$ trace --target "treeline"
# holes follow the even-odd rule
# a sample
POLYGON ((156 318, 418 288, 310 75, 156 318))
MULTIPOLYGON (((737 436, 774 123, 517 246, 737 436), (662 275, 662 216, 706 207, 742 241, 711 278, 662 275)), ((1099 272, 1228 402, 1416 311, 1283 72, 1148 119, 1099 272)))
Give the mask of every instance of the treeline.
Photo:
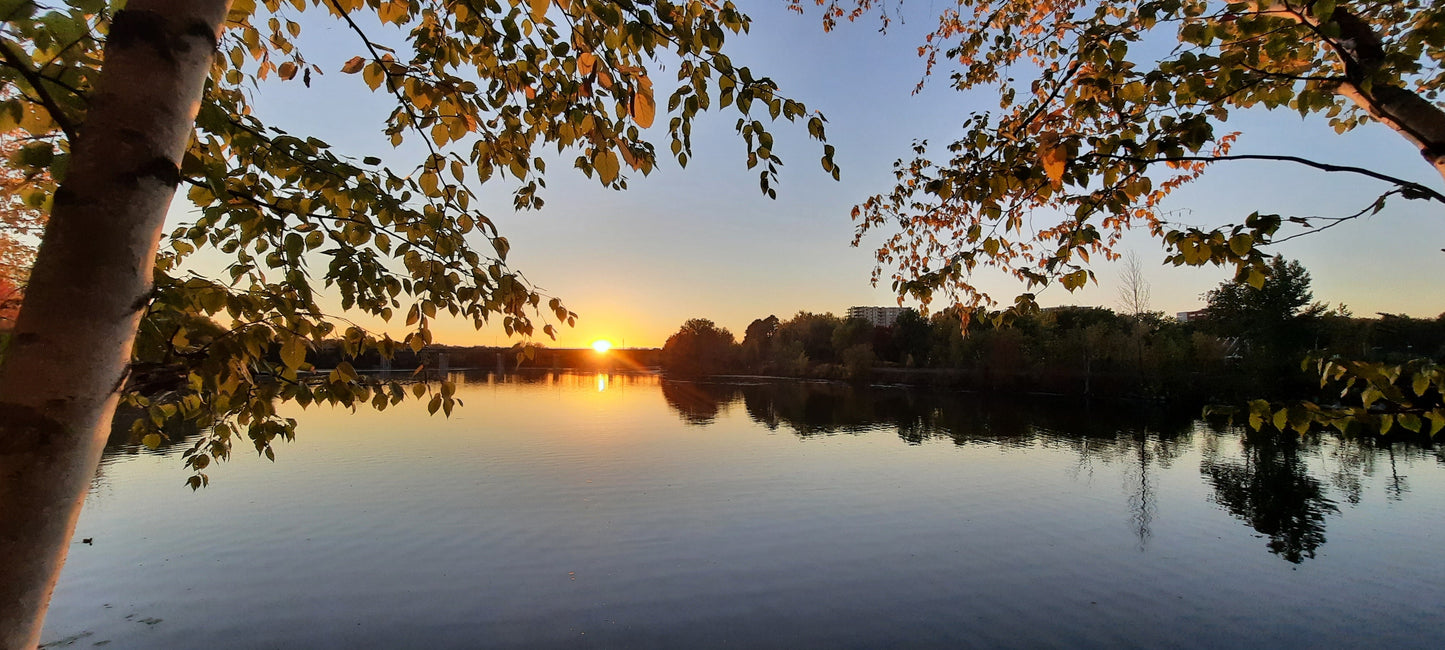
POLYGON ((1185 322, 1154 312, 1123 314, 1101 307, 1056 307, 1021 316, 1002 326, 986 314, 975 314, 966 325, 956 309, 943 310, 927 318, 905 309, 892 326, 876 327, 866 320, 803 312, 783 321, 773 315, 752 321, 739 343, 730 332, 705 319, 688 320, 665 344, 661 361, 666 372, 683 376, 741 374, 938 384, 967 389, 1151 398, 1190 395, 1200 399, 1270 396, 1307 396, 1319 381, 1299 368, 1307 354, 1337 355, 1358 360, 1397 362, 1424 357, 1445 361, 1445 317, 1421 319, 1397 315, 1363 318, 1310 301, 1308 274, 1296 263, 1276 260, 1274 272, 1263 288, 1227 283, 1205 295, 1209 305, 1205 316, 1185 322))

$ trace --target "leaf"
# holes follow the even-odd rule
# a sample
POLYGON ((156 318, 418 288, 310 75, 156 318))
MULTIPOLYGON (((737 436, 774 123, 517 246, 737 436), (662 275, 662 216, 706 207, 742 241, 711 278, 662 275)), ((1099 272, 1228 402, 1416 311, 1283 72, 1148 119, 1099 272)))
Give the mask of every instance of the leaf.
POLYGON ((651 81, 644 75, 638 81, 638 90, 633 94, 630 110, 631 116, 638 125, 643 128, 648 128, 653 124, 656 108, 651 81))
POLYGON ((1368 409, 1377 401, 1383 397, 1383 395, 1380 390, 1373 386, 1369 386, 1362 391, 1361 398, 1364 407, 1368 409))
POLYGON ((609 150, 602 150, 593 162, 593 165, 597 172, 600 180, 605 184, 609 185, 616 181, 620 171, 620 164, 615 153, 609 150))
POLYGON ((529 0, 530 4, 530 16, 533 23, 540 24, 544 18, 550 5, 550 0, 529 0))
POLYGON ((1045 173, 1055 186, 1061 186, 1066 167, 1067 159, 1067 151, 1061 146, 1057 134, 1047 133, 1040 137, 1038 145, 1040 163, 1045 173))
POLYGON ((1445 428, 1445 410, 1436 409, 1427 416, 1430 422, 1429 433, 1432 437, 1445 428))
POLYGON ((344 73, 349 74, 353 74, 361 71, 366 63, 362 56, 354 56, 344 64, 341 70, 344 73))
POLYGON ((596 56, 589 52, 583 52, 577 58, 577 63, 578 75, 587 76, 592 74, 594 70, 596 62, 596 56))
POLYGON ((1246 233, 1241 233, 1232 237, 1229 241, 1230 250, 1241 257, 1247 254, 1253 246, 1253 237, 1246 233))
POLYGON ((157 449, 162 441, 162 437, 158 434, 152 433, 142 437, 142 444, 152 450, 157 449))
POLYGON ((243 22, 253 14, 257 9, 255 0, 233 0, 230 5, 226 19, 228 22, 237 23, 243 22))
POLYGON ((378 9, 378 18, 384 23, 394 23, 399 25, 403 23, 407 15, 408 11, 407 3, 403 0, 391 0, 383 3, 378 9))
POLYGON ((305 360, 306 354, 306 346, 301 337, 294 336, 290 336, 283 342, 280 353, 283 364, 289 369, 299 369, 305 360))

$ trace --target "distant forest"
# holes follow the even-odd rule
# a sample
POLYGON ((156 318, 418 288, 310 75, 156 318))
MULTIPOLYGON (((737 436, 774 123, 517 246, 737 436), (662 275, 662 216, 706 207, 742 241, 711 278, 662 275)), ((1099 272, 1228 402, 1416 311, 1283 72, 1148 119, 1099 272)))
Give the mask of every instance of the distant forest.
POLYGON ((1307 273, 1297 263, 1276 259, 1269 280, 1259 289, 1244 283, 1225 283, 1205 295, 1209 308, 1184 322, 1157 312, 1120 313, 1105 307, 1055 307, 1020 316, 1005 325, 988 313, 974 313, 965 328, 959 311, 947 308, 926 318, 909 308, 891 326, 877 327, 868 321, 802 311, 784 321, 773 315, 752 321, 739 343, 731 332, 705 319, 688 320, 663 348, 662 365, 669 374, 683 376, 743 374, 946 385, 966 389, 1150 398, 1230 399, 1243 396, 1300 397, 1318 389, 1318 377, 1301 370, 1301 361, 1310 355, 1396 363, 1418 358, 1445 360, 1445 313, 1433 320, 1386 314, 1364 319, 1313 301, 1307 273))

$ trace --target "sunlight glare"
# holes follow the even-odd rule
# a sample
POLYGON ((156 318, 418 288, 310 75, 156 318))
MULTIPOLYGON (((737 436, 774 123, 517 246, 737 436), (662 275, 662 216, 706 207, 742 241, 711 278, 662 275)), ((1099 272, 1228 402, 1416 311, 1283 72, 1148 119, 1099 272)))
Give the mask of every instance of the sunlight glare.
POLYGON ((612 346, 609 340, 598 340, 593 342, 591 347, 598 353, 606 353, 612 346))

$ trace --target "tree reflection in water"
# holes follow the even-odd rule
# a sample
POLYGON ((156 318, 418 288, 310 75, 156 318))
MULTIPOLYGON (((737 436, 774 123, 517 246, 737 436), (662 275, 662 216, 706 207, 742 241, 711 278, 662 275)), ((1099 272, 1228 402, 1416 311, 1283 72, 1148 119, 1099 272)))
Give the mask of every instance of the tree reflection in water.
POLYGON ((1326 495, 1323 483, 1312 476, 1301 456, 1301 438, 1293 433, 1282 435, 1254 434, 1242 436, 1243 461, 1221 459, 1208 453, 1201 464, 1201 471, 1209 480, 1214 489, 1214 501, 1264 535, 1269 536, 1268 549, 1294 564, 1315 556, 1317 548, 1323 544, 1326 516, 1339 514, 1339 508, 1326 495))
MULTIPOLYGON (((1202 454, 1200 473, 1214 490, 1210 500, 1269 539, 1268 550, 1294 564, 1313 557, 1324 542, 1327 517, 1341 513, 1326 491, 1332 486, 1350 503, 1359 503, 1363 476, 1374 475, 1376 462, 1389 462, 1391 474, 1387 498, 1400 499, 1410 488, 1395 470, 1393 446, 1364 440, 1342 440, 1335 437, 1302 440, 1297 436, 1240 435, 1236 429, 1199 421, 1193 409, 1171 411, 1149 406, 1102 407, 1084 402, 854 386, 832 382, 765 381, 743 384, 662 381, 663 395, 687 424, 708 425, 733 403, 741 402, 751 420, 773 430, 785 428, 802 438, 892 429, 906 444, 917 445, 929 440, 948 440, 957 445, 985 444, 1008 447, 1042 446, 1072 450, 1080 458, 1074 471, 1090 473, 1095 462, 1122 465, 1131 527, 1141 551, 1146 548, 1157 513, 1157 472, 1196 446, 1202 454), (1312 475, 1305 456, 1319 459, 1326 483, 1312 475), (1240 445, 1238 458, 1222 451, 1229 444, 1240 445)), ((1436 449, 1426 451, 1445 461, 1436 449)))

